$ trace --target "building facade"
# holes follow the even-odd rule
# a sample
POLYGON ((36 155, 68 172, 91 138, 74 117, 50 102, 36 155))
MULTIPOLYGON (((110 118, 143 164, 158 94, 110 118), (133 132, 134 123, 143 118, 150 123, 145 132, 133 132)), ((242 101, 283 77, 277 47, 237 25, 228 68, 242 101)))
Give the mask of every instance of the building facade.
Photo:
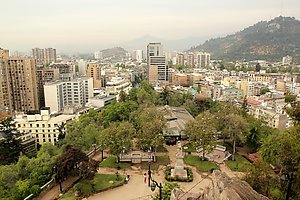
POLYGON ((8 51, 3 52, 3 50, 0 50, 2 57, 0 60, 0 107, 19 112, 26 112, 34 110, 38 110, 40 108, 39 104, 37 84, 36 75, 36 67, 35 60, 31 58, 23 57, 8 57, 8 51))
POLYGON ((53 112, 59 112, 63 111, 66 106, 73 106, 77 108, 79 108, 84 107, 86 103, 87 103, 89 98, 93 96, 93 79, 91 78, 86 77, 82 78, 75 79, 66 82, 62 81, 50 82, 45 84, 44 86, 44 90, 45 102, 46 107, 50 107, 50 111, 53 112))
POLYGON ((147 76, 149 83, 154 84, 158 82, 165 82, 165 83, 169 81, 168 72, 168 67, 166 64, 166 60, 164 55, 163 54, 163 48, 161 44, 162 43, 149 43, 147 46, 147 66, 148 64, 147 76))
MULTIPOLYGON (((16 125, 17 130, 32 134, 32 135, 35 139, 37 143, 41 145, 44 143, 49 142, 53 144, 55 144, 58 140, 59 130, 59 126, 62 126, 62 124, 65 124, 70 121, 76 118, 76 115, 63 115, 51 116, 49 110, 41 110, 40 114, 29 115, 23 114, 16 115, 15 119, 16 125)), ((66 130, 65 127, 61 130, 64 131, 66 130)))

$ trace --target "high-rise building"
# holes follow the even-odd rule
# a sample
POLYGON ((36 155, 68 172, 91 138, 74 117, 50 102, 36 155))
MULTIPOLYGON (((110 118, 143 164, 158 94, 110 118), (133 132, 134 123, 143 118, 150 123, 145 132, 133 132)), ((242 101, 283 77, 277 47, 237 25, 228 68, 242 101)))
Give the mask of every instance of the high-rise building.
POLYGON ((70 81, 65 82, 63 81, 59 81, 47 83, 44 85, 44 89, 45 101, 46 107, 50 107, 50 111, 53 112, 58 112, 63 111, 63 110, 66 106, 83 107, 88 102, 88 98, 92 97, 93 95, 93 79, 88 77, 81 77, 83 78, 74 79, 70 81))
POLYGON ((154 84, 158 82, 168 82, 168 67, 166 64, 166 60, 164 55, 163 54, 163 48, 161 44, 162 43, 149 43, 147 46, 147 62, 148 68, 147 75, 149 83, 154 84))
POLYGON ((32 53, 33 57, 36 61, 37 64, 43 64, 45 63, 45 59, 44 50, 45 49, 35 48, 33 50, 32 48, 32 53))
POLYGON ((193 68, 195 67, 195 60, 194 53, 190 52, 187 57, 187 66, 189 66, 193 68))
POLYGON ((139 62, 143 61, 143 51, 141 50, 133 50, 132 60, 135 61, 139 62))
POLYGON ((176 65, 180 66, 184 66, 184 54, 182 53, 177 53, 176 58, 176 65))
POLYGON ((86 75, 87 77, 91 77, 93 78, 93 82, 94 88, 98 88, 98 89, 104 86, 102 85, 104 84, 102 84, 104 80, 102 80, 106 77, 101 76, 101 68, 100 64, 96 63, 89 63, 86 71, 86 75))
POLYGON ((196 54, 197 68, 201 68, 209 66, 210 62, 210 54, 205 52, 199 52, 196 54))
POLYGON ((79 75, 81 76, 85 76, 86 75, 87 63, 85 60, 82 59, 78 61, 78 67, 79 75))
POLYGON ((94 52, 94 58, 98 60, 101 60, 103 57, 103 53, 101 51, 98 51, 94 52))
POLYGON ((45 54, 44 52, 45 60, 45 64, 55 63, 56 61, 56 49, 50 48, 45 48, 45 54))
POLYGON ((36 67, 35 60, 31 58, 23 57, 8 57, 8 50, 4 50, 0 49, 0 104, 0 108, 6 108, 14 111, 21 112, 21 111, 25 112, 39 109, 39 103, 37 90, 36 71, 36 67))
POLYGON ((32 49, 33 58, 35 59, 37 64, 40 64, 47 65, 51 63, 55 63, 56 61, 56 49, 50 48, 41 49, 39 48, 36 48, 32 49))

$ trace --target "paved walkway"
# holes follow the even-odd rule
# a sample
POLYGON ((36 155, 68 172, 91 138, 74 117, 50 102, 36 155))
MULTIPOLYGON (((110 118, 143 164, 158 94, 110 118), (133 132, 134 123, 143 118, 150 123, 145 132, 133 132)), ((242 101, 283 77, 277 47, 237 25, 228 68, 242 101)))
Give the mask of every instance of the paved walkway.
MULTIPOLYGON (((148 186, 148 185, 143 182, 143 175, 141 174, 131 174, 130 179, 128 183, 120 187, 118 187, 114 189, 99 193, 95 194, 94 195, 89 197, 88 200, 96 200, 100 199, 115 200, 121 200, 119 199, 126 200, 136 200, 141 199, 139 200, 153 199, 150 197, 156 193, 152 192, 148 186)), ((162 181, 161 180, 156 177, 157 182, 158 181, 162 181)))
MULTIPOLYGON (((54 187, 49 190, 45 192, 40 194, 37 198, 34 199, 38 200, 52 200, 57 199, 60 193, 59 189, 59 185, 55 185, 54 187)), ((62 188, 64 192, 66 188, 70 188, 73 184, 75 182, 80 178, 78 177, 69 177, 67 180, 62 182, 62 188)))
MULTIPOLYGON (((55 185, 54 187, 47 191, 43 192, 37 197, 34 199, 39 200, 53 200, 58 198, 60 193, 59 189, 59 185, 55 185)), ((66 180, 62 182, 62 188, 64 192, 66 188, 70 188, 79 178, 80 177, 70 177, 66 180)), ((96 153, 96 154, 91 157, 96 160, 101 160, 101 152, 102 151, 96 153)), ((106 153, 104 153, 104 156, 106 156, 106 153)))

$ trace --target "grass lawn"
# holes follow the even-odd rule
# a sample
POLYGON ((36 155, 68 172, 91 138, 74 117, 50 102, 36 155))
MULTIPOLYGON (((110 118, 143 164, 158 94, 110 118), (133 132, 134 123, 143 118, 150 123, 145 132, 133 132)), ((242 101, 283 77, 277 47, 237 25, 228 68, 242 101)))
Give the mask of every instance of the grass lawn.
POLYGON ((246 167, 248 167, 252 165, 247 159, 242 156, 237 154, 236 156, 235 154, 235 161, 229 160, 225 161, 226 165, 233 171, 238 171, 242 172, 246 170, 246 167))
POLYGON ((187 144, 182 146, 182 151, 185 152, 196 152, 196 148, 190 143, 187 144))
POLYGON ((117 158, 113 156, 110 156, 108 157, 102 161, 99 165, 101 167, 116 168, 124 169, 132 167, 131 166, 131 164, 127 163, 116 163, 117 159, 117 158))
MULTIPOLYGON (((151 166, 150 164, 151 170, 156 170, 160 167, 158 166, 161 165, 168 166, 166 165, 170 164, 170 160, 169 156, 165 155, 163 156, 156 156, 156 160, 155 164, 154 162, 151 162, 151 166)), ((148 167, 148 163, 147 162, 144 162, 141 164, 141 168, 145 170, 146 169, 147 171, 148 167)))
POLYGON ((189 165, 196 167, 200 172, 209 172, 213 169, 219 169, 219 168, 214 162, 206 161, 202 161, 200 157, 198 156, 189 155, 184 158, 184 162, 189 165))
POLYGON ((58 199, 63 200, 74 200, 76 199, 75 195, 74 197, 75 187, 80 188, 81 194, 82 197, 86 197, 90 195, 95 192, 99 192, 105 189, 112 187, 117 186, 123 183, 125 177, 120 175, 118 179, 116 174, 97 174, 92 178, 94 179, 88 180, 89 179, 82 180, 78 183, 61 197, 58 199))
POLYGON ((74 192, 75 192, 73 188, 72 188, 69 190, 64 194, 62 194, 64 195, 60 197, 59 200, 74 200, 77 198, 74 196, 74 192))
POLYGON ((94 188, 95 192, 97 192, 107 188, 110 187, 119 185, 124 182, 124 178, 126 177, 119 175, 118 177, 114 174, 96 174, 93 179, 92 181, 94 188), (110 182, 111 181, 113 182, 110 182))
POLYGON ((168 150, 162 145, 160 146, 158 146, 156 150, 156 152, 168 152, 168 150))

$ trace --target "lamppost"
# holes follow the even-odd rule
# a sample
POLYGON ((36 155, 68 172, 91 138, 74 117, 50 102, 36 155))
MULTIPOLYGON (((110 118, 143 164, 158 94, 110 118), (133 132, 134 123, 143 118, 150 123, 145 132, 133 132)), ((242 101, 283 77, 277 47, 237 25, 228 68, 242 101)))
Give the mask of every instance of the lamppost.
POLYGON ((294 179, 294 174, 292 173, 285 173, 287 174, 283 174, 280 178, 281 183, 286 184, 286 183, 288 184, 287 189, 286 196, 286 200, 288 200, 290 195, 292 185, 293 177, 294 179))
POLYGON ((61 180, 59 174, 58 168, 56 164, 53 166, 53 170, 55 173, 55 177, 56 183, 58 181, 59 182, 59 186, 60 192, 61 194, 63 192, 62 187, 61 180))
POLYGON ((151 161, 149 161, 148 164, 148 185, 151 189, 151 191, 155 191, 156 187, 160 188, 159 189, 159 200, 162 200, 162 189, 163 187, 161 183, 158 184, 155 180, 152 179, 151 173, 151 169, 150 167, 151 161), (151 185, 150 183, 151 180, 151 185))
POLYGON ((159 200, 162 200, 162 189, 163 187, 161 183, 158 184, 155 180, 152 179, 151 182, 152 180, 151 187, 151 191, 155 191, 156 187, 156 185, 159 189, 159 200))
POLYGON ((151 175, 151 167, 150 166, 151 162, 149 159, 148 164, 148 187, 152 186, 150 185, 151 175))

